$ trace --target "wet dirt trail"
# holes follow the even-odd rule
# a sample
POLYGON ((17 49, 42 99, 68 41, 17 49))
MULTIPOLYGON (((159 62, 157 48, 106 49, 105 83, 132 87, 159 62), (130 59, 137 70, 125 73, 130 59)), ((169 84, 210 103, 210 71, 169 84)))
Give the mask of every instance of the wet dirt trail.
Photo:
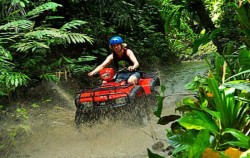
MULTIPOLYGON (((91 126, 81 126, 80 130, 76 129, 74 122, 74 114, 75 110, 72 108, 66 108, 59 106, 43 107, 39 107, 39 110, 34 109, 29 112, 32 114, 29 119, 31 125, 31 129, 26 136, 24 136, 16 141, 16 146, 9 158, 143 158, 147 157, 147 148, 152 149, 153 152, 159 152, 160 150, 153 150, 152 147, 156 142, 160 141, 164 143, 164 149, 167 145, 166 134, 165 130, 169 126, 161 126, 156 124, 157 118, 152 115, 151 119, 146 126, 138 126, 132 123, 125 123, 122 121, 112 121, 108 119, 102 121, 91 126)), ((164 101, 164 106, 163 115, 175 114, 175 103, 181 99, 183 94, 190 93, 184 89, 183 86, 192 80, 195 75, 205 73, 207 68, 206 63, 200 61, 198 62, 185 62, 175 67, 167 67, 160 71, 161 84, 165 84, 167 88, 165 94, 167 96, 164 101)), ((71 104, 74 105, 73 99, 71 104)))

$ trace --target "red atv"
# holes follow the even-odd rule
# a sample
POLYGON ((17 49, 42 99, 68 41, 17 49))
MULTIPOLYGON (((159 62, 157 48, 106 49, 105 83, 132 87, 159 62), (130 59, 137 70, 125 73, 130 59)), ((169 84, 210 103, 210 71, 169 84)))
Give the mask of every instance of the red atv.
POLYGON ((147 73, 138 71, 141 75, 138 85, 128 83, 124 80, 118 80, 117 77, 120 73, 126 73, 129 71, 126 69, 119 70, 114 76, 114 70, 111 68, 105 68, 100 71, 99 75, 102 80, 102 85, 95 87, 84 88, 78 92, 75 101, 76 109, 75 118, 75 122, 78 127, 81 122, 91 121, 95 120, 98 115, 102 113, 103 110, 114 115, 114 109, 126 109, 135 114, 134 116, 141 119, 141 123, 145 124, 148 119, 148 109, 153 106, 150 106, 154 103, 148 103, 147 100, 155 100, 155 94, 156 92, 155 87, 160 85, 160 81, 158 77, 156 72, 147 73))

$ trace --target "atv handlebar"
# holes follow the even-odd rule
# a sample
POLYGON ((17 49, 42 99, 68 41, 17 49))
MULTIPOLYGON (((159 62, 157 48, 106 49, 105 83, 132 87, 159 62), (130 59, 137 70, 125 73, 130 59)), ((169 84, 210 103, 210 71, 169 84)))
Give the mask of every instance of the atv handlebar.
POLYGON ((121 73, 134 72, 138 71, 138 69, 135 69, 131 71, 127 69, 130 67, 125 67, 117 71, 117 73, 121 73))
POLYGON ((94 73, 93 76, 95 77, 99 77, 100 73, 98 72, 96 73, 94 73))

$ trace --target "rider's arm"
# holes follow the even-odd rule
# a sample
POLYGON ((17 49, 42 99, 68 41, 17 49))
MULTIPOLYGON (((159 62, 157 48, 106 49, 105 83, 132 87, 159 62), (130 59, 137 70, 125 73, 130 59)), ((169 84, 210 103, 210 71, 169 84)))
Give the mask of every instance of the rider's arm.
POLYGON ((110 64, 113 59, 113 54, 110 54, 104 61, 103 63, 98 66, 92 71, 88 73, 88 76, 92 76, 96 73, 100 71, 100 70, 104 68, 108 65, 110 64))
POLYGON ((133 63, 133 64, 131 67, 130 65, 128 69, 131 71, 139 67, 139 63, 133 52, 129 49, 127 51, 127 55, 131 60, 133 63))

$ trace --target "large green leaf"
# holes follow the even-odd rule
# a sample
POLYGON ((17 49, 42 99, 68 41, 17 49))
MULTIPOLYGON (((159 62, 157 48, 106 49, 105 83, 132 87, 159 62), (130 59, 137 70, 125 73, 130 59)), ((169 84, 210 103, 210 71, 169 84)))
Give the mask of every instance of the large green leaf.
POLYGON ((248 149, 250 148, 250 137, 246 135, 240 131, 236 130, 237 129, 228 128, 224 130, 223 134, 225 134, 229 133, 234 136, 237 140, 238 141, 229 141, 224 144, 227 144, 243 148, 248 149))
POLYGON ((214 111, 206 107, 204 107, 202 106, 201 108, 213 117, 218 120, 220 120, 221 116, 219 112, 218 111, 214 111))
MULTIPOLYGON (((212 94, 213 94, 213 98, 214 105, 217 111, 220 113, 221 117, 221 122, 224 127, 230 127, 230 124, 228 118, 231 117, 230 114, 230 107, 228 107, 226 98, 224 90, 219 90, 219 86, 215 78, 212 77, 207 79, 208 80, 208 84, 212 94)), ((230 97, 232 97, 231 95, 230 97)))
POLYGON ((196 111, 186 113, 182 118, 181 117, 178 121, 180 124, 181 125, 187 129, 192 129, 199 130, 206 129, 210 131, 211 132, 216 133, 214 134, 218 133, 219 129, 215 121, 207 114, 202 112, 196 111))

